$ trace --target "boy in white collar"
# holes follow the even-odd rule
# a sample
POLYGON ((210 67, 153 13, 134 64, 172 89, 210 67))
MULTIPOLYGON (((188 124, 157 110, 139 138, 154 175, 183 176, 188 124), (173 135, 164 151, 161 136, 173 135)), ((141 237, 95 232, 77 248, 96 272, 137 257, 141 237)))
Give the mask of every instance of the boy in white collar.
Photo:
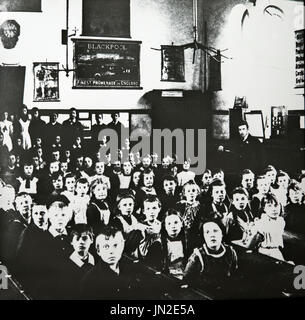
POLYGON ((66 197, 62 195, 57 195, 59 196, 53 196, 47 207, 48 209, 49 223, 50 221, 49 233, 55 238, 58 236, 63 237, 61 236, 66 236, 68 235, 66 227, 70 220, 71 220, 72 214, 71 208, 69 206, 69 201, 66 197))
POLYGON ((94 256, 88 252, 93 242, 93 232, 90 226, 83 224, 77 224, 72 227, 70 234, 70 240, 74 251, 69 257, 65 268, 62 276, 64 283, 63 287, 65 299, 80 299, 80 283, 83 277, 92 269, 95 264, 94 256))
POLYGON ((89 251, 90 247, 93 242, 93 233, 92 228, 85 224, 77 224, 72 227, 70 234, 71 244, 74 250, 72 254, 71 254, 69 258, 74 264, 80 268, 87 264, 94 265, 94 258, 89 251))

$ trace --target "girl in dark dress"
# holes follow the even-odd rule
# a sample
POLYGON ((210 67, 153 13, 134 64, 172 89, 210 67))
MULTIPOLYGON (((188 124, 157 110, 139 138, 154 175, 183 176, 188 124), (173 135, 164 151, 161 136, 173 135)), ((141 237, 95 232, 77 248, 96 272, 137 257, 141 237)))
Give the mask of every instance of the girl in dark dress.
POLYGON ((87 224, 92 227, 94 234, 96 234, 99 228, 102 226, 108 225, 111 219, 111 214, 109 206, 106 200, 108 193, 108 189, 107 185, 103 181, 103 180, 98 178, 91 183, 90 190, 90 201, 86 212, 87 218, 87 224))

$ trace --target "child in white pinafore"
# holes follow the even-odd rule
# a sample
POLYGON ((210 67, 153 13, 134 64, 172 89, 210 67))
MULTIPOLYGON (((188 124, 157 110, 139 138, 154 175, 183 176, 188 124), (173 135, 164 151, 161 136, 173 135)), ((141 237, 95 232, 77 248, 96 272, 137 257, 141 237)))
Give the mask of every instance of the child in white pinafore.
POLYGON ((255 220, 255 224, 257 231, 263 235, 264 239, 261 243, 259 249, 259 253, 264 254, 279 260, 284 260, 282 253, 280 249, 284 247, 283 242, 283 236, 285 224, 284 217, 280 216, 281 210, 281 206, 275 195, 271 193, 267 193, 265 197, 262 200, 262 206, 263 212, 260 219, 255 220))

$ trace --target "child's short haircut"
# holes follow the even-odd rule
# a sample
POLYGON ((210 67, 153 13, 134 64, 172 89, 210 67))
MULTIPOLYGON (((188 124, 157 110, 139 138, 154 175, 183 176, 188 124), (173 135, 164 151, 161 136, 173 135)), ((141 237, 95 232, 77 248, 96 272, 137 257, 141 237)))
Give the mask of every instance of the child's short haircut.
POLYGON ((103 163, 105 167, 105 161, 102 161, 97 159, 94 163, 94 166, 99 163, 103 163))
POLYGON ((76 182, 76 184, 88 184, 89 187, 89 183, 87 179, 85 178, 79 178, 76 182))
POLYGON ((182 195, 185 196, 185 191, 186 187, 191 186, 192 186, 197 190, 197 194, 201 193, 200 192, 200 188, 195 182, 191 180, 191 181, 186 182, 183 186, 182 189, 182 195))
POLYGON ((151 160, 151 155, 149 154, 145 154, 144 156, 143 154, 142 160, 145 158, 147 158, 151 160))
POLYGON ((218 168, 214 170, 213 175, 218 174, 216 173, 220 173, 224 175, 224 171, 220 168, 218 168))
POLYGON ((97 178, 93 180, 90 185, 89 190, 90 196, 92 196, 94 190, 97 185, 101 185, 105 186, 108 191, 108 185, 105 183, 104 182, 101 178, 97 178))
POLYGON ((175 176, 171 174, 167 174, 163 176, 162 179, 162 185, 166 179, 168 181, 174 181, 177 185, 178 183, 177 177, 175 177, 175 176))
POLYGON ((205 170, 202 175, 202 176, 206 174, 207 173, 211 175, 212 175, 212 171, 209 169, 205 169, 205 170))
POLYGON ((32 198, 30 194, 26 192, 21 192, 17 194, 15 200, 20 197, 22 197, 26 196, 32 198))
POLYGON ((112 237, 115 237, 117 233, 121 233, 123 237, 123 233, 122 230, 117 227, 113 225, 106 225, 108 226, 103 226, 98 229, 96 235, 96 245, 97 243, 98 237, 101 235, 103 235, 108 239, 112 237))
POLYGON ((57 161, 53 160, 55 161, 50 161, 49 164, 49 169, 52 163, 53 165, 54 163, 58 164, 58 167, 60 163, 58 162, 60 161, 57 161))
POLYGON ((182 219, 182 215, 180 211, 178 211, 175 209, 173 208, 171 208, 167 210, 164 216, 164 221, 165 219, 165 218, 171 215, 176 215, 181 219, 179 220, 183 221, 182 219))
POLYGON ((240 174, 241 180, 243 176, 247 174, 253 174, 251 175, 255 176, 254 172, 250 169, 244 169, 240 174))
MULTIPOLYGON (((184 228, 183 225, 183 220, 181 212, 176 210, 177 209, 171 208, 169 209, 165 212, 164 217, 162 221, 163 227, 165 224, 165 219, 170 216, 173 215, 177 216, 180 220, 182 224, 182 229, 184 228)), ((162 229, 164 230, 164 226, 162 229)))
POLYGON ((281 170, 279 170, 277 175, 277 179, 280 177, 287 177, 289 179, 290 178, 288 174, 285 172, 281 170))
POLYGON ((156 195, 150 195, 150 194, 146 196, 143 201, 143 206, 142 206, 144 209, 144 203, 147 202, 151 203, 156 202, 158 203, 159 208, 161 208, 161 203, 159 199, 156 195))
POLYGON ((63 173, 60 171, 59 171, 52 173, 51 178, 52 182, 53 181, 57 180, 60 176, 64 177, 63 173))
POLYGON ((265 205, 269 203, 274 203, 276 205, 280 204, 279 203, 278 199, 277 199, 276 195, 270 192, 268 192, 262 199, 262 208, 265 208, 265 205))
POLYGON ((144 186, 144 175, 153 174, 151 175, 155 176, 153 169, 149 168, 146 168, 143 172, 142 170, 139 178, 139 186, 144 186))
POLYGON ((257 182, 260 180, 265 180, 266 178, 266 176, 264 175, 258 175, 256 178, 256 184, 257 186, 257 182))
POLYGON ((232 192, 232 197, 236 194, 242 194, 246 196, 248 198, 249 198, 249 194, 247 190, 245 188, 241 187, 236 187, 232 192))
POLYGON ((62 203, 58 206, 61 208, 66 207, 68 206, 70 202, 67 197, 66 197, 63 195, 56 195, 54 196, 50 196, 50 197, 47 202, 47 209, 51 209, 50 208, 53 204, 53 203, 57 202, 62 203))
POLYGON ((76 177, 74 173, 69 172, 69 173, 64 176, 64 187, 66 184, 66 180, 69 178, 74 178, 76 181, 76 177))
POLYGON ((31 158, 26 158, 28 159, 23 159, 23 164, 22 165, 23 167, 28 166, 33 166, 34 164, 33 163, 33 159, 31 158))
MULTIPOLYGON (((36 150, 32 152, 32 156, 31 157, 33 161, 33 158, 38 157, 39 157, 38 151, 36 150)), ((15 155, 14 153, 13 155, 15 155)))
POLYGON ((75 174, 70 172, 71 173, 66 174, 65 179, 70 178, 76 178, 75 174))
POLYGON ((93 231, 91 227, 89 225, 85 224, 74 224, 76 225, 72 226, 70 233, 70 241, 72 241, 74 236, 80 236, 85 233, 86 234, 88 234, 91 238, 93 241, 93 231))
POLYGON ((51 151, 53 153, 57 152, 61 153, 59 148, 57 147, 53 147, 51 151))
MULTIPOLYGON (((202 233, 203 235, 204 226, 205 224, 210 223, 215 223, 220 229, 222 233, 222 235, 225 235, 226 233, 224 225, 218 220, 213 219, 209 218, 206 219, 205 218, 202 224, 202 233)), ((205 243, 205 240, 204 241, 205 243)))
POLYGON ((277 172, 277 171, 274 166, 270 165, 269 165, 265 168, 264 173, 265 174, 268 172, 274 171, 277 172))
POLYGON ((213 179, 213 180, 210 185, 210 189, 213 190, 213 187, 220 186, 218 187, 222 186, 226 188, 226 186, 225 182, 219 179, 213 179))
POLYGON ((135 197, 133 193, 128 191, 127 192, 123 192, 118 194, 116 200, 117 207, 121 201, 121 200, 129 198, 133 199, 134 203, 135 201, 135 197))
POLYGON ((18 202, 19 198, 26 197, 30 199, 32 205, 33 200, 30 194, 26 192, 21 192, 17 194, 15 198, 15 204, 18 202))
POLYGON ((293 178, 288 186, 288 187, 287 191, 289 195, 289 192, 290 190, 299 191, 303 192, 303 188, 302 190, 300 183, 296 180, 294 179, 293 178))
POLYGON ((60 163, 62 164, 63 163, 67 163, 68 162, 68 158, 65 156, 61 159, 60 163))

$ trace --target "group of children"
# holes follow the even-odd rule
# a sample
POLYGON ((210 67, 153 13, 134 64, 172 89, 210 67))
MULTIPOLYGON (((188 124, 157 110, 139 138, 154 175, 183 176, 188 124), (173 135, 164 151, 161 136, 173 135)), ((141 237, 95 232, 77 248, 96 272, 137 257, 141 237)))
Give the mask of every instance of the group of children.
POLYGON ((58 145, 50 149, 48 160, 44 156, 44 149, 36 136, 36 147, 21 158, 18 165, 14 152, 8 155, 7 167, 2 167, 0 190, 0 261, 4 262, 31 296, 38 299, 55 298, 63 299, 84 298, 96 299, 141 297, 139 275, 130 259, 142 262, 160 271, 171 275, 189 284, 198 285, 202 279, 220 284, 238 269, 238 257, 233 247, 237 244, 276 259, 304 265, 305 216, 304 209, 305 173, 292 180, 288 174, 269 165, 261 174, 256 175, 249 169, 243 170, 236 185, 229 188, 225 182, 231 178, 220 169, 212 171, 207 169, 200 177, 191 171, 190 161, 186 160, 180 167, 172 156, 165 156, 158 165, 158 154, 139 156, 130 153, 127 159, 112 164, 110 157, 102 160, 98 153, 88 155, 79 150, 69 153, 58 145))

